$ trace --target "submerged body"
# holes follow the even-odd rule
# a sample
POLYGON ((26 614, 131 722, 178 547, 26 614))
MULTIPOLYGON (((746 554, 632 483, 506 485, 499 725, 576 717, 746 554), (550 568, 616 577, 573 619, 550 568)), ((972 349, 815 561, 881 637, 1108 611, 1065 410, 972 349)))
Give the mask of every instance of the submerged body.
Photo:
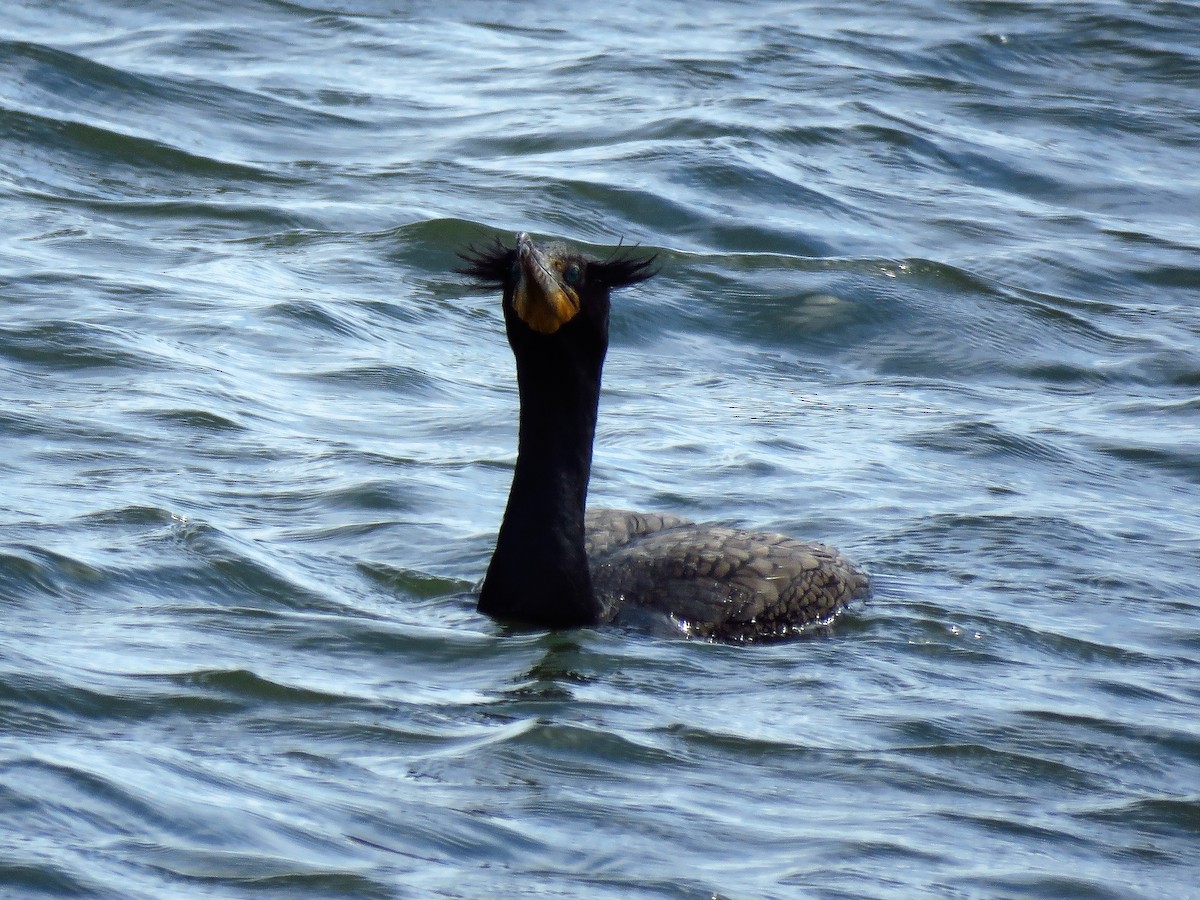
POLYGON ((651 278, 653 260, 621 256, 605 261, 592 260, 563 245, 537 246, 522 232, 511 250, 498 242, 489 250, 466 252, 464 273, 502 289, 506 332, 515 357, 521 405, 518 456, 509 498, 494 552, 480 592, 479 610, 495 617, 550 627, 592 625, 626 618, 642 610, 667 619, 686 634, 721 640, 743 641, 785 637, 832 620, 852 600, 869 592, 868 576, 830 547, 778 535, 691 523, 678 517, 613 510, 585 511, 603 363, 607 348, 610 291, 651 278))
POLYGON ((590 573, 594 591, 608 606, 611 618, 618 618, 629 605, 666 614, 688 635, 727 641, 745 641, 787 637, 832 621, 852 600, 868 593, 868 577, 833 548, 780 535, 691 522, 671 516, 650 515, 610 509, 587 510, 585 522, 590 573))

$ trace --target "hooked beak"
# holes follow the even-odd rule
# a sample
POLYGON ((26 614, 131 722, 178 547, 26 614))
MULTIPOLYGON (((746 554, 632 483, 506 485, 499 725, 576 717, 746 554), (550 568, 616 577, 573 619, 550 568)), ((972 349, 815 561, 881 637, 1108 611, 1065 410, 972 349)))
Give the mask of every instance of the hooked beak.
POLYGON ((552 334, 578 314, 581 300, 575 290, 564 283, 561 274, 562 264, 549 253, 536 245, 526 232, 517 234, 517 258, 521 275, 514 291, 513 306, 518 316, 533 330, 542 334, 552 334))

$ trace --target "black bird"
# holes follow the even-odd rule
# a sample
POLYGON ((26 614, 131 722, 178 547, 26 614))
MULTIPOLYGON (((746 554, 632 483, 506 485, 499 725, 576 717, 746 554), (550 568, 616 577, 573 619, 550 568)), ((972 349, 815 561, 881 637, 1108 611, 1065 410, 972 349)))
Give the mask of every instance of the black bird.
POLYGON ((542 247, 520 232, 512 249, 497 240, 484 250, 472 247, 459 255, 467 264, 457 271, 501 290, 507 336, 516 361, 520 406, 519 445, 513 481, 495 549, 480 591, 478 609, 493 617, 553 628, 593 625, 620 619, 668 618, 686 634, 720 640, 745 641, 793 636, 807 627, 832 621, 850 601, 869 592, 868 576, 832 548, 779 535, 695 523, 676 517, 586 507, 602 370, 607 349, 611 291, 652 278, 654 259, 622 254, 598 262, 559 242, 542 247))

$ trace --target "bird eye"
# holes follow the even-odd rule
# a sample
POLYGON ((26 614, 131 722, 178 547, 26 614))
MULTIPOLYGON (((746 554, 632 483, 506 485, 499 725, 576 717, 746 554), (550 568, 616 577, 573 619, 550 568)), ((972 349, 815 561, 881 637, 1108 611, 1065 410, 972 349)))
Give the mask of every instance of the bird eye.
POLYGON ((566 284, 573 286, 577 285, 582 280, 582 272, 580 266, 576 264, 572 264, 565 269, 563 273, 563 279, 566 284))

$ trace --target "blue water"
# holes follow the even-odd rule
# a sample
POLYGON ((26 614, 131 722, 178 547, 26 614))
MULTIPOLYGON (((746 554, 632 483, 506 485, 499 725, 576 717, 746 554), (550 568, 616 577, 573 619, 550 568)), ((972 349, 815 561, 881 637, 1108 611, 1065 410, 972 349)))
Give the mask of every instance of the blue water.
POLYGON ((1200 5, 1164 2, 662 3, 658 5, 100 2, 6 4, 0 15, 0 761, 0 893, 6 896, 1169 897, 1200 896, 1200 591, 1200 5), (453 275, 457 249, 521 230, 606 252, 622 241, 660 255, 661 275, 616 297, 592 488, 594 501, 828 540, 873 572, 877 592, 825 635, 771 646, 731 647, 620 630, 512 631, 475 613, 469 590, 486 566, 515 458, 517 391, 497 300, 453 275))

